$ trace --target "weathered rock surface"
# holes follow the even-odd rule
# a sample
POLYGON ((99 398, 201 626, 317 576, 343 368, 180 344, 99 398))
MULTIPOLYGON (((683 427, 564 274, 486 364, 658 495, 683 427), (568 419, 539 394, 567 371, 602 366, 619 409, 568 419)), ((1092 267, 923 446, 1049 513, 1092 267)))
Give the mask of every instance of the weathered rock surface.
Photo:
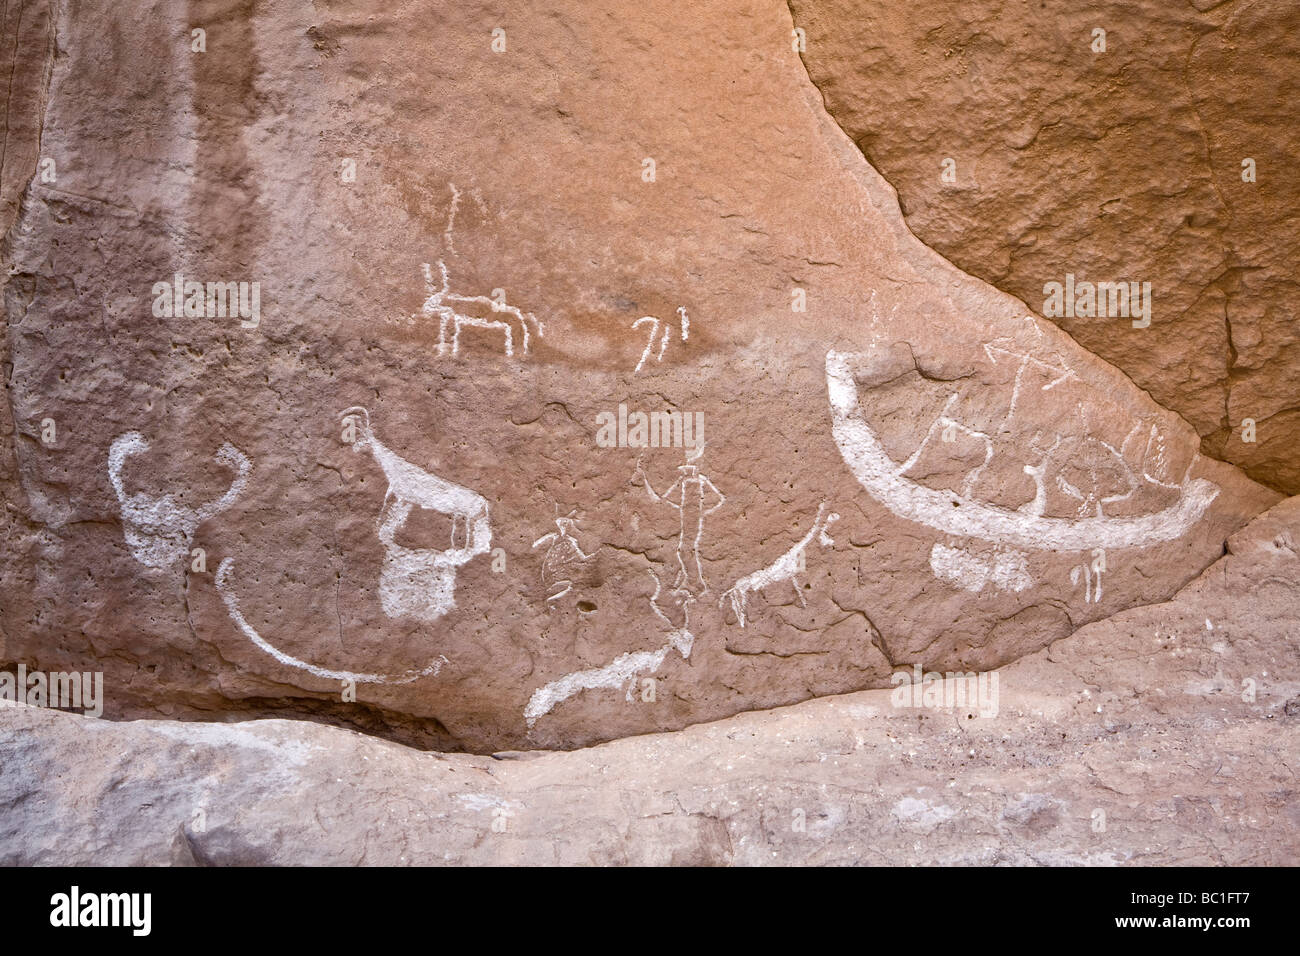
POLYGON ((833 116, 900 194, 908 224, 921 239, 962 268, 1020 297, 1043 316, 1045 284, 1073 274, 1082 281, 1150 281, 1153 301, 1150 327, 1137 329, 1125 318, 1054 317, 1083 346, 1122 369, 1158 401, 1193 423, 1208 454, 1239 464, 1253 477, 1291 494, 1300 491, 1300 328, 1297 324, 1300 186, 1292 170, 1299 147, 1300 8, 1287 0, 1079 5, 1062 1, 985 0, 957 5, 936 0, 896 5, 834 0, 790 0, 796 22, 806 33, 805 61, 833 116), (1243 442, 1243 420, 1255 420, 1257 442, 1243 442), (955 161, 955 182, 942 180, 943 160, 955 161), (1254 160, 1255 182, 1242 181, 1245 159, 1254 160), (1094 52, 1097 28, 1105 31, 1105 52, 1094 52))
POLYGON ((8 64, 9 83, 0 95, 4 116, 4 130, 0 137, 0 235, 7 233, 17 213, 18 203, 33 173, 57 176, 57 168, 42 167, 38 150, 44 94, 52 61, 50 53, 53 36, 49 7, 45 0, 3 0, 0 4, 0 62, 8 64))
POLYGON ((444 750, 560 749, 888 683, 895 668, 988 669, 1036 651, 1089 622, 1168 597, 1222 554, 1224 540, 1278 496, 1199 452, 1196 432, 1018 301, 954 268, 910 236, 890 189, 830 119, 791 44, 792 18, 780 0, 714 0, 669 18, 643 5, 612 12, 572 2, 496 6, 266 3, 251 8, 103 2, 56 7, 38 154, 57 158, 57 182, 29 181, 5 246, 8 379, 0 663, 105 671, 108 716, 308 715, 444 750), (177 272, 196 281, 260 282, 258 320, 157 317, 177 272), (622 407, 703 417, 703 449, 606 447, 597 425, 622 407), (103 41, 102 23, 152 23, 103 41), (206 51, 192 52, 191 30, 206 29, 206 51))
POLYGON ((895 708, 888 690, 867 691, 572 752, 487 756, 430 754, 337 728, 284 720, 213 724, 166 721, 110 722, 27 708, 0 709, 0 862, 7 864, 487 864, 1172 864, 1291 865, 1300 853, 1300 602, 1300 499, 1289 499, 1231 538, 1229 553, 1168 603, 1122 612, 1001 669, 997 717, 979 717, 966 708, 895 708))

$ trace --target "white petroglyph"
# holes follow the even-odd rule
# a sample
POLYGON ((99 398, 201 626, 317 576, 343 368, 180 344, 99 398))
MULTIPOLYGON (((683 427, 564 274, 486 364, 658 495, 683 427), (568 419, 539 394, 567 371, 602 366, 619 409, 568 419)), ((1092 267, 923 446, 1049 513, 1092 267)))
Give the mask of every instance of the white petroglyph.
POLYGON ((991 584, 996 590, 1019 592, 1031 587, 1034 582, 1027 569, 1027 554, 1018 550, 996 547, 988 556, 962 547, 950 547, 937 543, 931 548, 930 565, 936 578, 973 593, 978 593, 991 584))
POLYGON ((679 571, 673 586, 675 590, 684 587, 693 593, 707 594, 709 589, 703 574, 699 550, 704 530, 704 519, 723 505, 726 499, 706 475, 702 474, 693 462, 703 455, 704 443, 686 453, 686 463, 678 468, 679 478, 661 495, 655 492, 639 459, 633 481, 640 478, 652 499, 676 510, 679 514, 680 527, 677 554, 679 571), (716 497, 716 502, 709 507, 705 507, 710 495, 716 497), (676 501, 672 500, 676 491, 676 501))
MULTIPOLYGON (((638 363, 633 374, 640 372, 653 347, 654 342, 658 334, 660 321, 657 317, 651 316, 643 316, 637 320, 632 324, 632 328, 637 328, 647 322, 651 323, 651 330, 646 346, 638 363)), ((664 341, 666 345, 667 336, 665 331, 664 341)))
POLYGON ((972 489, 993 457, 994 451, 993 440, 986 434, 976 430, 953 418, 947 414, 959 396, 953 392, 949 397, 941 413, 931 424, 927 433, 912 455, 896 469, 899 475, 905 475, 916 463, 925 451, 936 432, 944 433, 946 441, 951 441, 951 436, 959 431, 983 442, 985 449, 985 456, 983 462, 968 473, 963 482, 962 495, 969 495, 972 489))
MULTIPOLYGON (((653 570, 648 570, 656 587, 649 599, 652 612, 671 628, 677 629, 659 605, 659 597, 662 590, 662 585, 658 577, 653 570)), ((686 621, 689 626, 689 605, 695 601, 694 596, 686 589, 682 587, 673 588, 673 592, 681 602, 686 621)))
MULTIPOLYGON (((1031 368, 1036 369, 1053 379, 1040 387, 1040 391, 1049 391, 1070 380, 1078 380, 1074 371, 1057 355, 1050 356, 1055 362, 1048 361, 1020 349, 1007 339, 1000 339, 983 346, 986 356, 993 365, 998 364, 999 356, 1020 360, 1015 375, 1013 389, 1008 411, 1002 422, 1002 429, 1007 429, 1018 408, 1025 372, 1031 368)), ((1034 329, 1041 336, 1041 331, 1035 324, 1034 329)))
POLYGON ((381 604, 386 615, 392 618, 408 617, 432 622, 454 608, 456 570, 474 557, 490 551, 491 537, 488 501, 478 493, 433 474, 398 456, 375 438, 366 408, 355 406, 341 412, 341 417, 359 419, 358 436, 352 446, 355 452, 368 448, 386 476, 388 484, 376 531, 386 551, 380 579, 381 604), (452 517, 449 547, 445 550, 404 548, 396 543, 395 535, 405 523, 416 505, 452 517))
MULTIPOLYGON (((689 632, 689 614, 685 627, 674 629, 662 647, 652 651, 631 652, 619 655, 611 663, 604 666, 570 673, 537 689, 531 696, 523 714, 530 729, 539 718, 547 714, 558 704, 585 690, 598 689, 618 689, 637 675, 657 672, 671 650, 676 649, 684 659, 689 659, 695 636, 689 632)), ((652 608, 659 617, 667 622, 667 618, 656 605, 661 583, 651 570, 656 586, 650 600, 652 608)), ((689 595, 685 605, 689 611, 689 595)))
MULTIPOLYGON (((493 313, 511 316, 520 325, 523 355, 528 355, 530 347, 530 322, 539 338, 544 336, 544 325, 531 313, 526 313, 506 303, 502 289, 499 297, 469 296, 451 292, 448 270, 444 260, 439 260, 438 265, 441 281, 440 287, 435 285, 431 265, 427 262, 422 264, 427 296, 422 306, 421 315, 426 319, 438 318, 439 327, 438 355, 459 355, 461 326, 501 330, 504 335, 504 352, 509 358, 514 355, 514 329, 510 321, 463 314, 455 309, 452 304, 487 306, 493 313), (447 328, 452 325, 452 336, 450 344, 447 339, 447 328)), ((454 253, 454 221, 460 198, 460 193, 453 182, 451 186, 453 196, 443 240, 449 253, 454 253)))
MULTIPOLYGON (((1168 467, 1165 442, 1156 425, 1152 424, 1141 456, 1142 479, 1149 483, 1173 490, 1178 490, 1179 486, 1168 481, 1168 467)), ((1125 440, 1120 452, 1127 458, 1128 441, 1143 427, 1140 422, 1125 440)))
POLYGON ((234 568, 233 558, 226 557, 218 566, 215 583, 230 616, 241 632, 261 650, 285 666, 303 670, 317 677, 328 680, 375 684, 406 684, 430 675, 436 675, 448 661, 441 654, 431 663, 420 669, 413 669, 398 675, 386 675, 325 668, 299 659, 280 650, 261 637, 243 616, 231 579, 234 568))
POLYGON ((689 638, 685 642, 677 635, 662 647, 654 651, 631 652, 620 655, 609 664, 602 667, 571 673, 538 689, 531 697, 523 713, 529 727, 533 726, 538 718, 548 713, 558 704, 584 690, 603 688, 619 689, 629 680, 642 673, 653 673, 661 666, 669 651, 675 647, 681 652, 684 658, 689 656, 690 644, 690 632, 679 632, 689 638))
POLYGON ((557 600, 570 592, 573 586, 573 576, 594 557, 594 553, 588 554, 584 553, 576 536, 578 528, 573 511, 569 515, 555 518, 556 530, 540 537, 531 545, 534 550, 546 544, 548 548, 543 558, 542 579, 544 586, 551 592, 546 599, 548 603, 557 600))
POLYGON ((1178 487, 1180 500, 1162 511, 1136 516, 1044 517, 1044 482, 1050 455, 1062 440, 1060 436, 1037 465, 1024 464, 1024 472, 1034 478, 1038 489, 1034 500, 1017 511, 988 504, 951 490, 930 488, 904 477, 901 466, 891 459, 865 419, 860 405, 855 370, 882 380, 889 371, 884 349, 852 354, 830 351, 826 357, 826 372, 833 436, 845 461, 861 485, 894 514, 946 534, 968 537, 1029 550, 1081 551, 1096 548, 1118 549, 1147 546, 1179 538, 1197 522, 1218 494, 1220 488, 1207 480, 1190 478, 1191 464, 1178 487))
POLYGON ((459 355, 460 335, 462 326, 501 330, 504 334, 504 352, 507 357, 514 356, 514 333, 510 322, 462 314, 447 303, 485 305, 495 313, 511 315, 518 322, 522 333, 522 351, 527 356, 530 348, 530 322, 534 326, 538 337, 544 337, 544 326, 532 313, 526 313, 502 301, 484 296, 466 296, 451 292, 447 267, 440 259, 438 265, 441 277, 441 287, 435 287, 430 263, 421 264, 426 286, 427 297, 422 307, 422 315, 426 318, 437 318, 439 322, 438 355, 446 355, 449 350, 452 355, 459 355), (451 323, 453 330, 451 342, 447 342, 447 328, 451 323))
POLYGON ((1086 488, 1078 488, 1062 474, 1055 475, 1057 487, 1067 496, 1079 501, 1079 516, 1104 516, 1103 506, 1128 500, 1141 487, 1119 451, 1101 440, 1086 436, 1076 442, 1071 462, 1090 478, 1086 488), (1099 492, 1105 485, 1105 472, 1117 475, 1124 486, 1122 491, 1106 495, 1099 492))
POLYGON ((108 457, 108 473, 120 505, 126 543, 136 561, 152 569, 179 568, 180 562, 188 558, 190 544, 199 525, 233 505, 245 488, 251 463, 247 456, 229 442, 224 443, 213 458, 235 472, 235 478, 226 492, 219 498, 195 508, 184 506, 170 491, 156 498, 141 492, 127 494, 122 474, 126 459, 147 452, 151 445, 140 432, 132 431, 119 436, 111 444, 108 457))
POLYGON ((769 585, 785 581, 790 581, 801 606, 806 606, 806 601, 796 577, 805 567, 805 551, 816 536, 823 547, 832 547, 835 543, 828 533, 830 527, 840 516, 834 512, 827 513, 824 501, 820 506, 812 526, 804 537, 768 566, 739 579, 720 596, 719 607, 729 598, 738 623, 744 628, 746 624, 747 601, 750 594, 761 590, 769 585))
MULTIPOLYGON (((661 320, 655 316, 646 315, 641 317, 632 324, 633 330, 646 323, 650 323, 650 330, 646 345, 633 374, 639 373, 654 348, 657 339, 659 344, 655 362, 662 363, 672 331, 671 323, 662 326, 662 335, 660 334, 661 320)), ((676 309, 680 319, 680 337, 682 341, 688 341, 690 321, 685 306, 676 309)))

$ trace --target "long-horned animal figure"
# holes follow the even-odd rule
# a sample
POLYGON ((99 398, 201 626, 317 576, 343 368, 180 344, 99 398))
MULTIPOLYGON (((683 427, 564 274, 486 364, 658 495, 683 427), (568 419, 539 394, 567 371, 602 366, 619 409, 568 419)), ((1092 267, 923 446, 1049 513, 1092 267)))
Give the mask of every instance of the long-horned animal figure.
POLYGON ((488 501, 478 493, 433 474, 401 458, 374 436, 367 409, 356 405, 341 412, 341 418, 359 421, 353 451, 369 450, 385 474, 388 486, 377 522, 377 534, 386 551, 380 585, 381 604, 388 617, 410 617, 426 621, 436 620, 454 607, 455 570, 476 556, 490 551, 491 537, 488 501), (452 517, 449 546, 447 550, 405 548, 396 543, 395 536, 417 505, 452 517))
POLYGON ((229 442, 223 443, 213 459, 236 472, 232 484, 221 497, 194 508, 183 505, 169 492, 157 498, 138 492, 127 495, 121 472, 127 459, 145 452, 152 446, 140 432, 132 431, 119 436, 111 444, 108 457, 108 473, 121 507, 125 540, 135 560, 145 566, 156 569, 174 567, 188 555, 189 547, 198 526, 208 519, 228 509, 243 492, 251 466, 249 458, 229 442))
POLYGON ((1091 564, 1086 560, 1081 564, 1071 569, 1070 578, 1072 586, 1077 586, 1082 574, 1085 584, 1085 603, 1099 603, 1102 598, 1103 589, 1102 584, 1102 575, 1106 570, 1106 557, 1104 549, 1094 549, 1091 564))
POLYGON ((438 355, 443 356, 450 349, 452 355, 458 355, 461 326, 465 325, 482 328, 495 328, 503 331, 506 356, 513 356, 514 338, 510 322, 462 314, 446 303, 475 304, 487 306, 495 313, 508 314, 518 321, 522 332, 522 348, 524 356, 529 353, 530 341, 529 322, 536 327, 538 338, 544 335, 542 323, 531 313, 526 313, 502 301, 484 296, 465 296, 450 292, 448 271, 444 262, 439 260, 438 265, 441 277, 441 288, 435 286, 430 263, 421 264, 428 293, 422 307, 422 315, 427 318, 438 317, 439 323, 438 355), (451 342, 447 342, 447 330, 449 323, 454 327, 451 342))
POLYGON ((822 503, 812 526, 807 534, 797 543, 768 566, 741 578, 722 594, 719 601, 719 608, 728 597, 738 622, 744 629, 746 621, 747 600, 750 594, 778 582, 790 580, 802 607, 807 605, 796 577, 805 567, 804 553, 815 536, 823 547, 832 547, 835 543, 828 533, 830 526, 841 516, 834 512, 826 513, 826 504, 822 503))

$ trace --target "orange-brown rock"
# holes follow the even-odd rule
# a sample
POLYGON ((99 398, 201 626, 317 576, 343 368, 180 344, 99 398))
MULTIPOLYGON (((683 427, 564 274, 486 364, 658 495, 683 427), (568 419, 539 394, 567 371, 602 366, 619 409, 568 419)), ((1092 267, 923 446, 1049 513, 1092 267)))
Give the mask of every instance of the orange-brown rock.
POLYGON ((1150 282, 1152 305, 1148 328, 1121 316, 1062 315, 1052 318, 1083 346, 1120 368, 1163 405, 1184 416, 1202 437, 1205 453, 1241 465, 1253 478, 1290 493, 1300 491, 1300 333, 1296 322, 1299 188, 1293 167, 1300 144, 1299 102, 1300 8, 1286 0, 1176 3, 1148 2, 1080 6, 1062 1, 985 0, 957 5, 934 0, 899 5, 854 3, 850 0, 790 0, 796 21, 805 34, 804 59, 831 113, 872 163, 899 191, 907 222, 920 238, 960 267, 1023 299, 1040 315, 1048 314, 1044 286, 1072 275, 1085 282, 1150 282))
POLYGON ((8 406, 0 662, 105 671, 108 717, 303 714, 447 750, 566 748, 889 683, 895 669, 989 669, 1036 651, 1092 621, 1167 598, 1222 554, 1226 538, 1278 498, 1230 465, 1199 456, 1196 431, 1019 301, 956 269, 909 234, 890 189, 826 113, 793 45, 790 11, 776 0, 712 0, 674 18, 642 5, 611 12, 572 0, 543 6, 330 4, 245 8, 89 3, 55 16, 56 49, 102 51, 49 62, 39 154, 57 158, 57 182, 30 179, 4 246, 8 406), (692 424, 691 447, 639 447, 638 414, 674 410, 692 424), (157 26, 114 32, 106 50, 101 24, 128 20, 157 26))

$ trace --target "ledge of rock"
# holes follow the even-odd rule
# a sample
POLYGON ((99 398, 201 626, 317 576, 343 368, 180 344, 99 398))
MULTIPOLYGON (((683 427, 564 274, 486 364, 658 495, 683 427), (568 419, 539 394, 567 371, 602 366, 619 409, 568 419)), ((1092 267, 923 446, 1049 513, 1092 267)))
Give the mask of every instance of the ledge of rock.
POLYGON ((1296 782, 1300 737, 1300 547, 1300 499, 1289 499, 1231 538, 1230 551, 1168 603, 1121 612, 997 671, 996 715, 959 706, 899 706, 898 689, 866 691, 576 751, 485 756, 425 753, 365 735, 306 722, 267 720, 222 724, 163 721, 112 722, 23 707, 0 708, 0 744, 6 755, 0 786, 0 862, 7 864, 899 864, 1286 865, 1300 853, 1300 796, 1296 782))

